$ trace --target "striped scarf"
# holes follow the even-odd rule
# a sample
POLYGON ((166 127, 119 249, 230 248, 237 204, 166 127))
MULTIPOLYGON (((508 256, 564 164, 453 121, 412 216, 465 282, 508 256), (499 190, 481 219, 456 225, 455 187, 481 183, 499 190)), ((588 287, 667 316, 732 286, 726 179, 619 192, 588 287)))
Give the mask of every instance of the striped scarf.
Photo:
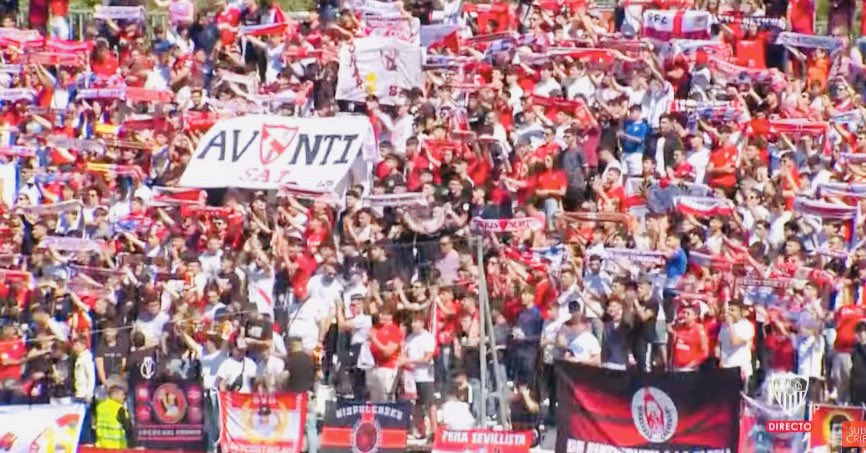
POLYGON ((532 217, 505 219, 484 219, 476 217, 471 220, 471 229, 475 231, 490 233, 507 233, 520 232, 530 230, 537 230, 542 227, 541 223, 536 219, 532 217))

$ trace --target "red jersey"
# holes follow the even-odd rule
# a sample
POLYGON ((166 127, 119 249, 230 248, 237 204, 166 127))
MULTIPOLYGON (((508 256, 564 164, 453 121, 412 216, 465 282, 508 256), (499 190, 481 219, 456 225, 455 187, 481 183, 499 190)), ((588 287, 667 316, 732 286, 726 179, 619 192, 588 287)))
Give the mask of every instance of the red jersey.
POLYGON ((792 342, 789 336, 776 333, 772 333, 764 339, 766 348, 769 353, 769 365, 771 370, 785 372, 793 371, 794 367, 794 360, 795 354, 792 342))
POLYGON ((561 170, 552 170, 548 171, 544 171, 538 174, 536 180, 536 189, 545 190, 558 190, 565 189, 567 185, 567 180, 565 172, 561 170))
POLYGON ((674 342, 672 354, 672 363, 675 368, 684 368, 688 366, 694 366, 694 364, 703 360, 708 356, 708 351, 702 344, 701 338, 705 333, 704 326, 698 323, 688 326, 679 323, 674 326, 674 342))
MULTIPOLYGON (((735 147, 731 146, 726 146, 712 152, 710 156, 710 162, 716 170, 729 164, 735 165, 737 156, 737 151, 735 147)), ((712 187, 733 188, 737 183, 736 173, 734 171, 730 172, 709 174, 709 185, 712 187)))
MULTIPOLYGON (((369 333, 371 337, 375 337, 378 341, 384 345, 395 343, 399 346, 403 342, 403 336, 399 327, 395 323, 391 323, 383 326, 376 326, 371 329, 369 333)), ((397 360, 400 355, 400 349, 399 347, 391 354, 386 354, 381 350, 377 348, 375 344, 371 343, 371 351, 377 366, 392 369, 397 367, 397 360)))
POLYGON ((21 360, 27 355, 27 349, 22 338, 18 338, 0 342, 0 382, 10 379, 20 379, 23 374, 23 364, 11 365, 4 365, 8 361, 14 361, 21 360))
POLYGON ((837 333, 834 346, 835 351, 845 353, 850 353, 856 343, 855 334, 855 328, 858 323, 865 318, 862 308, 850 305, 846 305, 838 309, 835 316, 836 329, 837 333))
POLYGON ((452 315, 446 315, 438 306, 436 307, 435 330, 437 345, 451 345, 455 337, 458 327, 458 317, 460 310, 460 304, 455 300, 448 302, 443 302, 449 310, 455 313, 452 315))

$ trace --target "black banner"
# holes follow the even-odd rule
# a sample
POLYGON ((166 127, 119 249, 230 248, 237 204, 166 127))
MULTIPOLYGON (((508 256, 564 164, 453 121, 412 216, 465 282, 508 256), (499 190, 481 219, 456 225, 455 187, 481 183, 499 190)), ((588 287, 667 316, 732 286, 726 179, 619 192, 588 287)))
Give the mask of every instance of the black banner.
POLYGON ((660 452, 735 452, 738 444, 741 381, 739 369, 721 369, 697 372, 644 374, 633 371, 619 371, 559 361, 556 366, 559 397, 556 451, 563 453, 582 453, 616 448, 622 451, 638 450, 645 453, 660 452))
POLYGON ((325 453, 344 453, 348 451, 374 453, 403 453, 407 447, 407 432, 409 427, 411 410, 409 403, 398 403, 376 404, 360 402, 340 402, 328 404, 321 441, 320 452, 325 453))
POLYGON ((139 446, 154 449, 171 449, 202 450, 205 445, 204 413, 205 409, 204 396, 202 386, 197 382, 185 380, 152 379, 133 381, 132 386, 134 405, 135 435, 139 446))

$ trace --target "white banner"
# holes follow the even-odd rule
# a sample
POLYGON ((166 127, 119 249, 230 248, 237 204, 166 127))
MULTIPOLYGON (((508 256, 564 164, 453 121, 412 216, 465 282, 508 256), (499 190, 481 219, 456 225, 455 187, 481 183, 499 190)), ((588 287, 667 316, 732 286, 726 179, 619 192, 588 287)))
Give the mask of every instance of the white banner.
POLYGON ((0 164, 0 205, 5 205, 7 208, 13 206, 16 200, 18 188, 17 168, 18 164, 14 162, 9 162, 11 163, 0 164))
POLYGON ((336 95, 336 99, 363 103, 368 95, 375 94, 383 105, 393 105, 400 91, 423 87, 423 49, 394 38, 371 37, 369 38, 354 39, 353 44, 344 44, 340 51, 340 62, 336 95))
MULTIPOLYGON (((357 160, 376 159, 375 138, 368 117, 348 116, 336 118, 304 118, 263 115, 248 115, 243 117, 220 120, 201 139, 195 152, 180 181, 180 186, 202 188, 231 187, 252 189, 275 190, 288 185, 310 190, 338 191, 357 160)), ((361 179, 354 183, 364 183, 361 179)))
POLYGON ((684 39, 708 39, 710 35, 710 15, 707 11, 685 10, 650 10, 643 13, 643 24, 641 30, 643 36, 660 40, 668 40, 677 38, 684 39))
POLYGON ((230 453, 296 453, 301 451, 306 414, 307 396, 303 394, 278 393, 249 395, 245 394, 220 392, 219 399, 220 417, 222 428, 220 443, 222 451, 230 453))
POLYGON ((22 405, 0 406, 0 449, 7 453, 24 453, 75 452, 78 448, 78 442, 84 416, 85 406, 80 404, 68 405, 22 405))

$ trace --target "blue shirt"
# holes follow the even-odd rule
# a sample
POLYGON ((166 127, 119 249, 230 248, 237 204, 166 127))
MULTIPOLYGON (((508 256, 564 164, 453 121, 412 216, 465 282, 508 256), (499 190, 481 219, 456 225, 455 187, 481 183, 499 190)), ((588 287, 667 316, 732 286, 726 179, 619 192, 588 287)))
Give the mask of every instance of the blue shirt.
POLYGON ((516 340, 516 343, 521 344, 536 344, 539 342, 543 326, 543 321, 540 310, 536 307, 532 307, 530 308, 524 308, 518 315, 515 327, 521 329, 524 334, 524 338, 520 340, 516 340))
POLYGON ((624 133, 629 136, 640 139, 640 142, 636 142, 627 138, 623 137, 621 143, 623 153, 629 154, 638 152, 643 153, 644 151, 644 145, 649 128, 646 122, 642 120, 638 121, 626 120, 624 126, 624 133))
POLYGON ((671 285, 676 283, 681 276, 685 274, 687 270, 688 260, 685 252, 682 248, 678 248, 666 261, 665 270, 668 284, 667 287, 671 287, 671 285))

